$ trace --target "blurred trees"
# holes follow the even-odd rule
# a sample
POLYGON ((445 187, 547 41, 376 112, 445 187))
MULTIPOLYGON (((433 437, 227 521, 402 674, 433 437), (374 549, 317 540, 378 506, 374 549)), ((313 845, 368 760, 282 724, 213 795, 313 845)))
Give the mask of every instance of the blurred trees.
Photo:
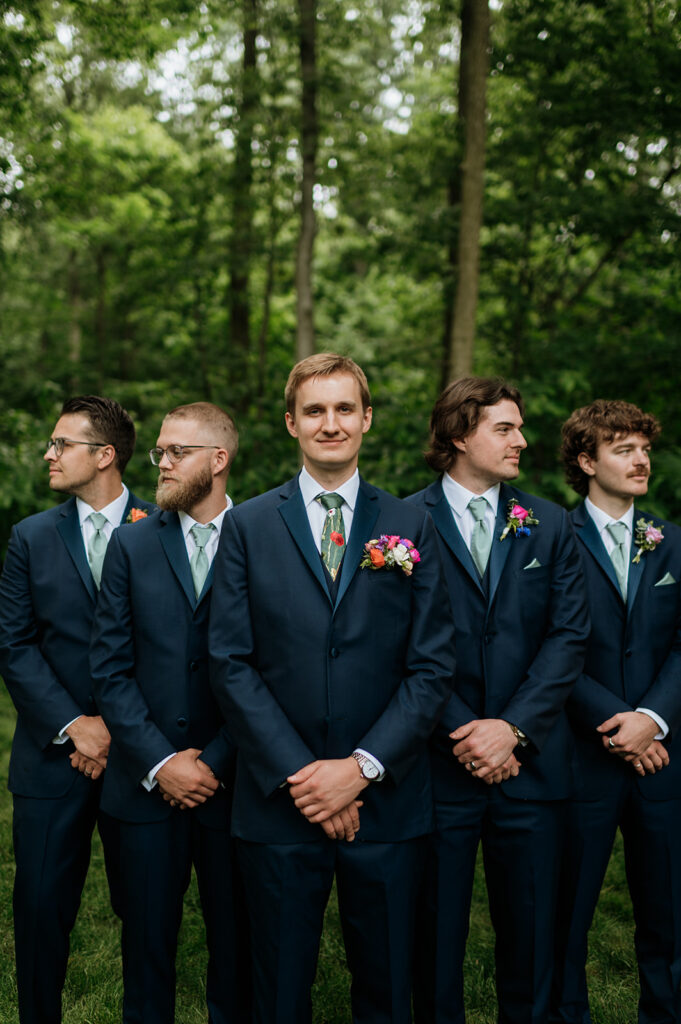
POLYGON ((282 390, 306 314, 306 344, 349 353, 365 366, 374 394, 375 419, 362 462, 368 477, 399 494, 409 493, 430 479, 420 456, 456 322, 454 296, 461 285, 475 312, 474 371, 510 375, 529 398, 524 485, 559 500, 569 499, 555 457, 560 422, 574 406, 598 396, 631 398, 660 415, 665 429, 656 462, 651 505, 672 517, 681 511, 681 456, 676 377, 680 346, 679 217, 681 26, 677 1, 498 0, 490 4, 483 217, 479 247, 464 225, 459 63, 470 34, 461 32, 461 5, 447 0, 247 0, 191 4, 186 0, 72 0, 0 2, 0 387, 0 548, 13 521, 51 502, 39 453, 67 393, 101 390, 124 402, 140 426, 140 448, 127 475, 149 497, 156 477, 144 454, 170 405, 206 397, 234 410, 244 436, 231 490, 241 499, 275 484, 296 468, 296 451, 282 426, 282 390), (479 260, 479 301, 465 283, 471 259, 479 260))

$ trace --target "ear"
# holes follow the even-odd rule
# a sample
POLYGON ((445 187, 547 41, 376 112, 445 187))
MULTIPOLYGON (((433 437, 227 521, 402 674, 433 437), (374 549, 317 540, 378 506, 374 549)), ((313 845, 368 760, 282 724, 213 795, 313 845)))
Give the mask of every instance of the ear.
POLYGON ((116 452, 113 445, 107 445, 98 450, 98 461, 97 466, 98 470, 102 471, 110 467, 115 462, 116 452))
POLYGON ((299 438, 295 426, 295 422, 291 414, 287 411, 285 415, 285 420, 287 429, 290 435, 295 438, 299 438))
POLYGON ((455 448, 457 452, 465 453, 467 448, 467 440, 464 436, 463 438, 451 438, 451 445, 455 448))
POLYGON ((219 448, 214 451, 212 456, 213 468, 213 475, 218 475, 229 470, 229 454, 227 450, 223 448, 219 448))
POLYGON ((583 452, 578 455, 577 460, 580 469, 587 475, 591 477, 595 476, 596 471, 594 465, 594 460, 584 452, 583 452))
POLYGON ((367 407, 364 411, 363 417, 362 432, 364 434, 368 432, 371 426, 372 422, 372 407, 367 407))

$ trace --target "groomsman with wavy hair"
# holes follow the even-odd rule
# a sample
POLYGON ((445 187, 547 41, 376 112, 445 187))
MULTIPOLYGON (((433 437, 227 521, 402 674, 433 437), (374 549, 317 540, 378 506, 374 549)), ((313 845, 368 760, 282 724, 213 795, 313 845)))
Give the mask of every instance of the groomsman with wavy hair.
POLYGON ((591 1020, 585 971, 588 933, 617 830, 622 832, 627 876, 636 925, 635 943, 641 989, 638 1018, 640 1024, 669 1024, 681 1020, 681 747, 678 735, 681 717, 681 530, 640 509, 638 501, 646 496, 651 469, 650 449, 661 428, 653 416, 624 401, 599 400, 575 411, 563 426, 561 452, 568 481, 584 501, 571 514, 586 578, 592 625, 583 673, 579 677, 567 707, 576 738, 576 791, 569 810, 569 828, 564 849, 556 944, 556 965, 551 1020, 563 1024, 584 1024, 591 1020))
POLYGON ((470 377, 451 382, 434 405, 427 462, 442 475, 411 500, 430 513, 436 528, 451 599, 457 651, 455 690, 430 743, 437 816, 427 894, 419 941, 420 965, 415 1004, 419 1024, 463 1024, 463 971, 476 853, 481 843, 491 914, 496 933, 496 978, 500 1024, 539 1024, 547 1019, 552 969, 553 910, 563 814, 570 789, 570 733, 564 705, 581 667, 588 626, 583 581, 574 538, 564 509, 517 489, 515 482, 526 443, 523 433, 524 406, 519 390, 502 380, 470 377))

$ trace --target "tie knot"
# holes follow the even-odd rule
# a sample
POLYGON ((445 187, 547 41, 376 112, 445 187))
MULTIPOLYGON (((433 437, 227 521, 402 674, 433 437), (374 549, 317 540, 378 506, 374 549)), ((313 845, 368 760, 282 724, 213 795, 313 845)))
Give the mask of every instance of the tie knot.
POLYGON ((482 497, 477 497, 470 500, 468 506, 476 522, 480 522, 484 520, 487 505, 488 505, 487 499, 481 496, 482 497))
POLYGON ((344 499, 338 494, 334 492, 330 493, 321 493, 314 499, 319 502, 328 513, 333 510, 340 509, 344 499))
POLYGON ((628 531, 626 524, 620 521, 607 524, 607 529, 615 543, 618 546, 622 545, 626 538, 628 531))
POLYGON ((210 524, 203 526, 196 524, 192 526, 190 531, 198 548, 203 549, 209 541, 212 531, 215 530, 215 525, 211 522, 210 524))
POLYGON ((101 513, 93 512, 88 517, 94 527, 96 531, 100 531, 107 521, 107 517, 101 513))

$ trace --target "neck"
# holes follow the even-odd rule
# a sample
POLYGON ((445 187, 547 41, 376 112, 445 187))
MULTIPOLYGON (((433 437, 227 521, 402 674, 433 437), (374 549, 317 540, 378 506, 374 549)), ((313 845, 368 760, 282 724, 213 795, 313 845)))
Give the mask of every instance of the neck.
POLYGON ((459 459, 447 472, 449 476, 457 483, 471 492, 477 495, 482 495, 493 486, 500 484, 499 480, 481 476, 472 470, 464 464, 459 465, 459 459))
POLYGON ((326 491, 334 491, 348 481, 354 474, 357 468, 357 461, 350 467, 343 467, 339 468, 311 466, 304 462, 306 470, 315 481, 326 491))
POLYGON ((186 510, 188 515, 198 523, 204 525, 210 522, 218 516, 227 506, 225 494, 225 488, 223 483, 220 489, 215 491, 190 508, 186 510))
POLYGON ((73 492, 74 496, 79 498, 87 504, 95 511, 99 511, 121 496, 123 492, 123 485, 120 476, 110 478, 97 479, 81 489, 73 492))
POLYGON ((624 495, 618 495, 606 493, 599 488, 592 485, 589 489, 589 499, 595 506, 615 520, 619 519, 630 509, 634 502, 633 497, 624 495))

